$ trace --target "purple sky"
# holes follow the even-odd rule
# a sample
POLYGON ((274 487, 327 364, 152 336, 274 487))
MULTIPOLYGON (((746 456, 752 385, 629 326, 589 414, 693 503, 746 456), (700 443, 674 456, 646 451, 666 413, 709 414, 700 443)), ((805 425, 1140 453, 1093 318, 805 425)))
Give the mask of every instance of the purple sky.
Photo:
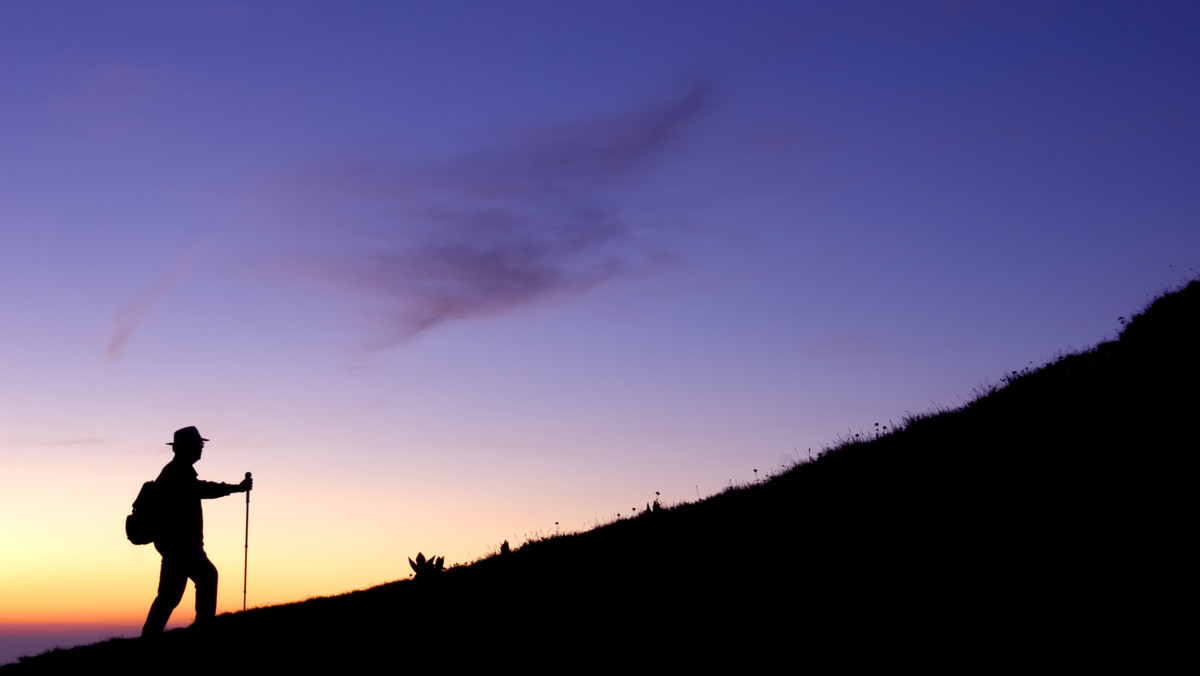
MULTIPOLYGON (((0 570, 0 598, 17 588, 59 590, 73 554, 101 560, 89 580, 131 590, 113 616, 139 616, 152 598, 158 557, 121 541, 118 525, 140 483, 158 473, 173 429, 194 423, 213 441, 198 469, 203 478, 231 481, 255 471, 260 585, 259 604, 327 594, 406 576, 405 557, 432 550, 461 562, 534 532, 580 529, 651 500, 684 501, 781 466, 845 433, 957 402, 1004 373, 1113 336, 1122 317, 1200 265, 1200 87, 1200 6, 1183 2, 637 2, 5 2, 0 16, 0 356, 0 471, 5 534, 25 562, 0 570)), ((228 578, 241 563, 240 504, 210 505, 208 550, 228 578)), ((64 595, 58 620, 85 620, 64 595)), ((18 606, 0 624, 37 615, 18 606)), ((220 608, 240 607, 226 584, 220 608)))

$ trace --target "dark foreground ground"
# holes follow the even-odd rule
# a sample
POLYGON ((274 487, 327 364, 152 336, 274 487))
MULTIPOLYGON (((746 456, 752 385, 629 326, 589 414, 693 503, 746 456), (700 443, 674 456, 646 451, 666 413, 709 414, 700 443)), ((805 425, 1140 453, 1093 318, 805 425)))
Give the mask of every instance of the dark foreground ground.
POLYGON ((898 432, 840 447, 771 481, 728 491, 703 502, 652 512, 577 535, 552 538, 420 581, 402 581, 346 595, 219 616, 211 631, 174 630, 152 645, 122 639, 44 654, 1 669, 3 673, 262 671, 332 669, 483 669, 586 670, 593 665, 644 670, 683 667, 844 668, 906 665, 931 668, 1122 666, 1143 669, 1165 664, 1185 649, 1190 624, 1174 618, 1194 605, 1194 472, 1200 355, 1200 282, 1155 302, 1126 326, 1120 339, 1032 371, 1017 373, 962 409, 911 419, 898 432))

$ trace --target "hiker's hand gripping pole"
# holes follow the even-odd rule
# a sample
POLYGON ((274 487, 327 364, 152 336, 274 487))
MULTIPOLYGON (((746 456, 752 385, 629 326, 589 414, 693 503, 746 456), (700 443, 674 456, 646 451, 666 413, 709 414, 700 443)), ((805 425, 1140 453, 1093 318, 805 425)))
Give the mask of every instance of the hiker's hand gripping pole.
POLYGON ((248 561, 248 538, 249 516, 250 492, 252 485, 252 477, 250 472, 245 472, 245 483, 251 484, 246 488, 246 512, 245 535, 244 564, 243 591, 243 611, 246 610, 247 583, 248 561))

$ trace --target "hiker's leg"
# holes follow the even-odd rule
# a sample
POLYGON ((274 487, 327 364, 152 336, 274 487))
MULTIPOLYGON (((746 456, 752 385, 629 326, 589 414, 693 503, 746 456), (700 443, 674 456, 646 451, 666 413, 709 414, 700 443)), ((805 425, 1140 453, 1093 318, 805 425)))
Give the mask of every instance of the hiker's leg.
POLYGON ((188 577, 185 567, 179 557, 168 553, 164 553, 160 570, 160 578, 156 597, 151 607, 142 631, 143 637, 161 634, 174 608, 179 604, 185 589, 188 577))
POLYGON ((200 626, 215 617, 217 597, 218 572, 203 550, 198 548, 192 561, 189 576, 195 583, 196 616, 195 623, 200 626))

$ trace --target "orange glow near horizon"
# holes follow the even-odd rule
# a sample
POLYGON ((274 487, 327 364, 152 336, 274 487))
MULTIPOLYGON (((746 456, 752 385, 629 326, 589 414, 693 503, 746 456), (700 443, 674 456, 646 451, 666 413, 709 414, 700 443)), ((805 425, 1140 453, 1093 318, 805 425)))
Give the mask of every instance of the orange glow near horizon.
MULTIPOLYGON (((0 513, 29 515, 3 524, 4 564, 0 571, 0 632, 17 633, 66 626, 140 626, 155 595, 161 558, 152 546, 133 546, 123 537, 123 520, 137 488, 137 479, 154 473, 161 458, 106 465, 103 457, 83 463, 80 471, 65 474, 40 467, 9 468, 6 473, 15 488, 0 495, 0 513)), ((480 511, 467 495, 452 501, 459 509, 420 510, 425 494, 379 499, 327 484, 321 492, 297 479, 298 487, 281 488, 278 481, 289 481, 287 467, 265 467, 252 498, 247 602, 250 607, 281 604, 357 590, 410 576, 407 559, 420 551, 445 556, 450 564, 482 557, 506 538, 519 545, 519 536, 503 525, 527 520, 526 509, 480 511)), ((206 551, 219 572, 218 613, 241 610, 246 505, 240 493, 204 503, 206 551)), ((189 624, 194 616, 194 594, 191 582, 172 618, 171 627, 189 624)), ((197 466, 204 478, 235 474, 226 468, 197 466)))

